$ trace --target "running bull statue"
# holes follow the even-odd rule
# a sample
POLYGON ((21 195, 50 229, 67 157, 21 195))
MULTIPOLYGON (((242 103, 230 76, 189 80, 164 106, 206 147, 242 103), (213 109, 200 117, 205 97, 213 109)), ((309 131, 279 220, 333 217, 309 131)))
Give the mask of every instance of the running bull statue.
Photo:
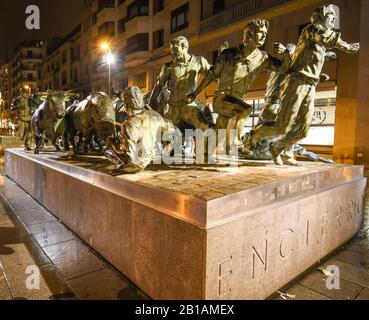
POLYGON ((81 148, 84 152, 88 152, 89 146, 94 145, 96 140, 101 150, 108 137, 116 137, 116 111, 114 108, 111 98, 106 94, 102 92, 96 92, 87 97, 85 100, 75 103, 67 109, 65 119, 65 128, 64 133, 66 150, 69 150, 69 143, 72 144, 74 153, 79 153, 81 148), (78 137, 78 144, 75 143, 75 137, 78 137))
POLYGON ((75 94, 69 91, 66 92, 62 91, 55 91, 50 90, 38 94, 40 98, 43 102, 41 104, 34 113, 31 119, 31 128, 35 142, 35 146, 34 153, 38 154, 44 142, 44 136, 51 141, 57 151, 61 150, 57 144, 58 135, 55 128, 57 121, 62 119, 65 114, 65 109, 66 101, 69 101, 75 94))

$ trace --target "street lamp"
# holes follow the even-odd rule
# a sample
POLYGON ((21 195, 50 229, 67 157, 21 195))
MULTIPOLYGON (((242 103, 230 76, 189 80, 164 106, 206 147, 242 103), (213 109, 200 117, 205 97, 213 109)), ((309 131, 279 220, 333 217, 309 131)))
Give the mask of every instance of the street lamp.
POLYGON ((111 51, 111 48, 109 43, 107 42, 103 42, 101 45, 101 50, 106 53, 105 57, 104 58, 108 66, 108 90, 109 98, 111 95, 111 64, 112 66, 115 62, 115 58, 111 51))

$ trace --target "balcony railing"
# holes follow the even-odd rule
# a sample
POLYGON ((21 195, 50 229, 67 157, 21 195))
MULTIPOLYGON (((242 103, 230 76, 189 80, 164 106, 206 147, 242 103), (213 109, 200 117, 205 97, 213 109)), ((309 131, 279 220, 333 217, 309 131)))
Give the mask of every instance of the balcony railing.
POLYGON ((253 15, 257 13, 266 9, 291 1, 292 0, 276 0, 272 1, 260 0, 247 0, 242 3, 234 7, 201 21, 200 28, 200 33, 206 33, 232 23, 253 15))

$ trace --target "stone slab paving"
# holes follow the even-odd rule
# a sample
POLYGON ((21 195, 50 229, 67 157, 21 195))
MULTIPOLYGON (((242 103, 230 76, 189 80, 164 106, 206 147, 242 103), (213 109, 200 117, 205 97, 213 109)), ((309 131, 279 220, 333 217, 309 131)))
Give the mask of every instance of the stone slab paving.
MULTIPOLYGON (((12 181, 4 176, 0 176, 0 300, 21 299, 43 300, 48 299, 82 299, 129 300, 148 299, 143 293, 114 269, 108 263, 92 250, 49 212, 35 201, 12 181), (27 276, 26 271, 29 266, 37 266, 40 271, 40 288, 36 290, 29 290, 26 286, 27 276)), ((322 262, 321 267, 326 268, 331 265, 337 266, 340 271, 340 290, 328 290, 325 284, 327 276, 315 268, 303 278, 299 279, 288 288, 277 294, 272 298, 280 300, 286 299, 295 300, 344 300, 348 299, 369 300, 369 197, 367 197, 365 208, 366 212, 364 226, 358 237, 349 243, 332 257, 322 262)), ((218 197, 216 189, 209 191, 209 198, 218 197)), ((161 180, 161 176, 157 174, 157 181, 161 180)), ((246 183, 254 184, 248 179, 246 183)))
POLYGON ((93 251, 49 212, 35 201, 12 181, 4 176, 0 176, 0 300, 24 299, 31 300, 73 300, 77 299, 88 300, 142 300, 147 298, 143 293, 114 269, 103 259, 93 251), (40 287, 35 289, 27 289, 28 278, 32 273, 35 265, 40 272, 40 287))

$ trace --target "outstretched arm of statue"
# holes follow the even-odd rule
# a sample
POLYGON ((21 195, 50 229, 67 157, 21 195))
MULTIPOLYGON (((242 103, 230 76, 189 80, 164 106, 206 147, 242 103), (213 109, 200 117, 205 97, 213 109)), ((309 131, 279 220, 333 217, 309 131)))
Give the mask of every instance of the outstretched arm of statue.
POLYGON ((212 83, 214 78, 213 75, 212 71, 210 70, 206 77, 204 78, 200 84, 193 93, 186 96, 186 101, 188 104, 193 103, 196 99, 197 96, 207 87, 212 83))
POLYGON ((360 48, 360 44, 358 43, 350 43, 352 44, 347 43, 344 41, 339 37, 339 38, 337 41, 335 46, 336 48, 348 53, 354 53, 358 52, 360 48))
POLYGON ((269 55, 269 61, 267 69, 272 70, 270 71, 284 72, 288 71, 290 67, 291 63, 291 54, 288 50, 283 44, 279 43, 274 43, 273 48, 273 57, 269 55))
POLYGON ((225 59, 224 55, 221 54, 218 58, 217 62, 208 70, 204 78, 200 84, 193 93, 186 96, 186 102, 189 104, 195 101, 197 96, 205 89, 214 81, 218 79, 224 68, 225 59))

